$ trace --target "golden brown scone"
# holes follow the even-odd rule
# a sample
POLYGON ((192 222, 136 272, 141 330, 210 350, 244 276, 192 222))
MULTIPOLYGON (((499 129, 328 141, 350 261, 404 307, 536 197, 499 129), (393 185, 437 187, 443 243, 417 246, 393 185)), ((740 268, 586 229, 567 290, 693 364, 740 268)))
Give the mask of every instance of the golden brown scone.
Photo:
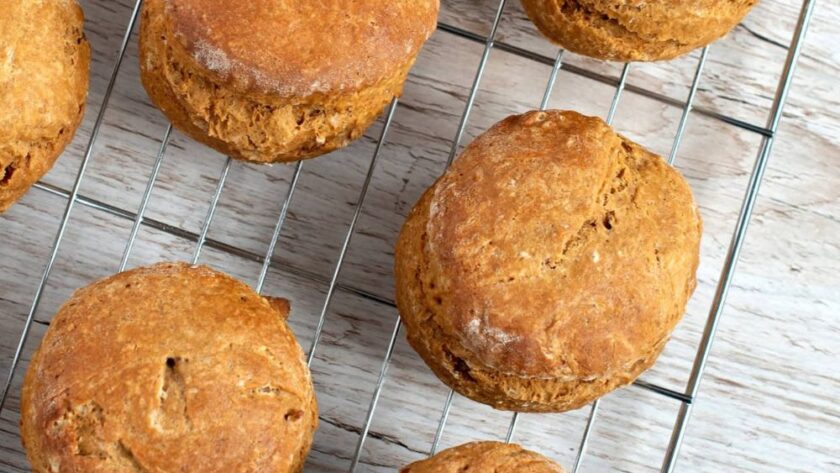
POLYGON ((140 45, 142 81, 152 100, 166 114, 175 126, 197 140, 235 158, 264 163, 293 161, 322 155, 359 138, 394 96, 400 95, 408 72, 421 48, 435 28, 440 0, 364 0, 292 1, 270 0, 233 1, 223 0, 147 0, 142 11, 140 45))
POLYGON ((502 473, 566 473, 560 465, 537 453, 525 449, 518 445, 487 441, 469 443, 445 450, 431 458, 413 463, 403 468, 399 473, 462 473, 466 472, 485 473, 495 472, 502 473))
POLYGON ((118 274, 77 291, 54 318, 27 371, 22 391, 21 433, 34 473, 97 473, 182 472, 223 473, 300 472, 317 424, 317 406, 309 373, 296 340, 285 322, 289 304, 265 299, 243 283, 206 267, 175 263, 163 263, 118 274))
POLYGON ((74 0, 3 0, 0 4, 0 111, 0 213, 6 210, 49 170, 75 134, 84 112, 89 80, 90 49, 83 32, 84 13, 74 0))
POLYGON ((410 214, 400 234, 396 250, 397 305, 405 323, 408 340, 441 380, 463 395, 499 409, 539 412, 556 412, 577 408, 634 379, 654 362, 680 318, 694 288, 702 224, 689 187, 681 175, 660 158, 617 134, 601 120, 572 112, 548 111, 512 116, 495 125, 469 145, 449 170, 423 195, 410 214))
POLYGON ((670 59, 711 43, 723 36, 738 24, 759 0, 521 0, 525 10, 542 34, 562 47, 574 52, 601 59, 619 61, 650 61, 670 59))

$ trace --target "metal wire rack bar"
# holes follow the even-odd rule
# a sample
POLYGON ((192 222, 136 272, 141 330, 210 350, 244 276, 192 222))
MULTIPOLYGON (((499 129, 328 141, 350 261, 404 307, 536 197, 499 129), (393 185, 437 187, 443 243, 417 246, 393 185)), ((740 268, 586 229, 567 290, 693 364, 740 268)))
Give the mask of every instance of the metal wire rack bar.
MULTIPOLYGON (((724 122, 731 125, 765 136, 772 136, 773 132, 768 128, 757 125, 726 115, 704 107, 694 107, 695 112, 724 122)), ((540 63, 551 66, 554 61, 551 57, 503 42, 495 42, 494 47, 499 50, 513 54, 540 63)), ((561 69, 601 83, 616 86, 618 79, 570 64, 564 64, 561 69)), ((642 96, 650 98, 669 105, 682 108, 683 102, 660 93, 637 86, 629 85, 627 90, 642 96)), ((456 36, 476 42, 483 43, 485 38, 478 34, 459 27, 439 22, 438 29, 456 36)))
POLYGON ((692 110, 695 97, 710 48, 710 46, 706 46, 702 50, 688 96, 684 105, 676 134, 668 159, 668 164, 673 165, 675 161, 685 131, 689 116, 692 110))
MULTIPOLYGON (((610 124, 615 116, 622 91, 628 90, 673 106, 683 107, 669 161, 673 162, 685 132, 689 115, 694 112, 720 120, 728 124, 762 135, 762 142, 748 186, 706 325, 697 353, 685 394, 638 379, 633 385, 681 402, 662 468, 663 473, 673 473, 679 450, 727 295, 780 120, 804 37, 817 0, 804 0, 800 15, 767 125, 762 127, 693 105, 708 53, 708 47, 702 50, 686 102, 625 83, 631 65, 625 65, 619 78, 615 79, 564 63, 562 49, 553 59, 503 42, 496 42, 495 38, 507 0, 500 0, 488 36, 484 37, 451 25, 439 24, 441 30, 485 45, 446 164, 447 169, 456 155, 465 131, 491 51, 495 48, 553 67, 539 108, 546 109, 560 69, 617 87, 607 117, 610 124)), ((156 220, 144 218, 166 151, 173 128, 168 124, 137 212, 132 212, 80 195, 79 191, 97 139, 142 2, 137 0, 132 10, 106 90, 72 189, 68 191, 40 182, 34 187, 68 199, 55 240, 25 323, 5 385, 0 405, 2 411, 32 323, 63 239, 73 207, 78 203, 134 222, 118 269, 124 270, 142 224, 196 242, 192 262, 198 262, 203 246, 210 246, 244 258, 262 263, 256 286, 258 292, 262 291, 302 168, 301 161, 296 166, 265 255, 259 255, 207 237, 231 166, 231 158, 225 161, 200 232, 196 234, 156 220)), ((334 291, 339 289, 394 307, 394 301, 339 283, 340 273, 365 200, 375 167, 399 101, 394 99, 389 108, 342 246, 331 279, 281 263, 285 271, 316 281, 328 282, 328 289, 308 357, 309 364, 314 356, 334 291)), ((354 473, 360 461, 401 329, 401 320, 397 316, 349 470, 354 473)), ((597 401, 593 405, 582 437, 574 469, 578 471, 582 463, 599 405, 597 401)), ((431 451, 437 450, 456 393, 450 389, 437 429, 431 451)), ((504 440, 512 441, 520 417, 516 412, 512 417, 504 440)))
POLYGON ((130 254, 139 232, 140 227, 143 221, 146 210, 164 159, 166 150, 170 139, 173 127, 170 123, 166 129, 155 162, 134 221, 132 227, 118 270, 120 272, 124 271, 127 265, 130 254))
MULTIPOLYGON (((205 241, 205 246, 216 249, 245 260, 265 264, 265 256, 208 237, 205 241)), ((98 200, 80 195, 77 199, 78 204, 127 220, 134 220, 138 214, 98 200)), ((144 217, 140 225, 151 228, 188 241, 198 241, 199 237, 198 233, 182 229, 174 225, 162 222, 156 219, 144 217)), ((313 272, 275 260, 271 262, 282 267, 285 272, 315 282, 326 284, 330 281, 320 274, 313 272)), ((344 284, 339 282, 336 287, 341 290, 390 307, 395 307, 394 301, 377 295, 365 290, 344 284)), ((69 198, 70 192, 53 185, 44 183, 37 183, 32 187, 50 194, 64 198, 69 198)))
POLYGON ((307 365, 311 365, 322 334, 327 312, 329 308, 353 234, 362 210, 376 164, 392 122, 399 103, 398 99, 394 98, 391 103, 386 114, 386 119, 370 163, 353 215, 338 257, 327 292, 307 358, 307 365))
MULTIPOLYGON (((720 318, 740 254, 766 167, 771 154, 775 134, 779 125, 803 42, 817 0, 804 0, 791 43, 768 120, 767 128, 772 131, 771 135, 764 138, 748 183, 746 192, 722 269, 719 281, 688 383, 687 392, 692 398, 696 398, 720 318)), ((662 473, 672 473, 676 467, 677 456, 685 434, 688 420, 694 404, 681 404, 661 469, 662 473)))
POLYGON ((255 289, 257 293, 262 293, 275 249, 287 217, 290 206, 302 169, 303 161, 298 161, 295 167, 289 186, 286 197, 281 208, 281 211, 276 224, 265 256, 263 259, 261 269, 255 289))
POLYGON ((217 182, 217 186, 213 195, 212 200, 203 224, 195 250, 192 257, 192 264, 197 264, 208 233, 217 209, 219 200, 231 168, 232 158, 227 157, 224 164, 220 175, 217 182))

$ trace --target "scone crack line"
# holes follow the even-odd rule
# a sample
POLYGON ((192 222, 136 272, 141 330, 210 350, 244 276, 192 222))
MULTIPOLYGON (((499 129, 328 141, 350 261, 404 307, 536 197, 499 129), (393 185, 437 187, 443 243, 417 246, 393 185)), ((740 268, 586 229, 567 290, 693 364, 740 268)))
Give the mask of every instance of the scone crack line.
POLYGON ((165 361, 158 395, 159 405, 150 415, 150 421, 152 428, 161 432, 191 430, 192 423, 188 414, 188 392, 182 366, 188 362, 188 358, 169 356, 165 361))

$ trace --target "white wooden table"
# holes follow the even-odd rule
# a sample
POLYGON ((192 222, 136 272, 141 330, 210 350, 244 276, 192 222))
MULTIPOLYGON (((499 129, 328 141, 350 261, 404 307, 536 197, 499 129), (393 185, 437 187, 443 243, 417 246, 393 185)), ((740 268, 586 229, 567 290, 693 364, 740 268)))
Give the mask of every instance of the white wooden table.
MULTIPOLYGON (((840 181, 836 168, 840 160, 840 29, 840 3, 824 0, 817 5, 753 219, 679 458, 679 472, 840 472, 840 318, 840 181)), ((396 319, 391 271, 394 239, 406 214, 420 194, 442 171, 485 45, 453 33, 454 28, 486 38, 497 6, 497 0, 443 0, 440 29, 426 46, 411 76, 383 145, 326 320, 322 340, 312 366, 322 418, 306 471, 348 471, 396 319)), ((721 121, 723 115, 764 128, 801 5, 798 0, 764 0, 729 37, 711 48, 675 164, 690 180, 705 220, 699 286, 686 315, 658 364, 642 379, 676 391, 684 390, 762 135, 721 121)), ((51 274, 46 285, 0 423, 0 471, 29 471, 18 437, 18 392, 23 369, 56 310, 73 290, 117 270, 168 122, 150 103, 139 83, 136 38, 133 34, 51 274)), ((0 218, 0 372, 7 373, 95 122, 133 5, 133 0, 86 0, 87 34, 94 51, 88 113, 75 141, 41 185, 0 218)), ((305 349, 309 346, 382 127, 382 121, 351 147, 304 164, 266 280, 265 293, 290 298, 293 310, 290 320, 305 349)), ((174 132, 129 261, 129 267, 170 259, 190 259, 226 158, 174 132)), ((255 284, 295 167, 261 167, 235 162, 231 168, 200 260, 255 284)), ((400 336, 357 471, 385 472, 427 455, 447 392, 400 336)), ((502 117, 538 107, 557 49, 540 37, 513 0, 505 12, 466 129, 461 146, 502 117)), ((635 386, 604 397, 581 471, 659 472, 680 402, 635 386)), ((615 116, 616 129, 664 156, 670 152, 700 51, 668 63, 632 65, 615 116)), ((549 106, 606 116, 622 67, 565 54, 549 106)), ((572 469, 589 410, 585 409, 558 415, 522 415, 514 440, 552 457, 572 469)), ((504 438, 511 416, 456 396, 442 440, 442 448, 471 440, 504 438)))

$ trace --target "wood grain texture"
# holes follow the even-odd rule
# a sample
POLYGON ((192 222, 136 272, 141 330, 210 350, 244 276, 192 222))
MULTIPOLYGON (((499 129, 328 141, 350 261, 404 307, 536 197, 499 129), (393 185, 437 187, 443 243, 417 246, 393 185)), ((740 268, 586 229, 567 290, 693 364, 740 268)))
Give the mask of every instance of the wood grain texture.
MULTIPOLYGON (((840 138, 836 78, 840 76, 840 4, 824 0, 817 7, 738 270, 679 461, 680 471, 805 472, 838 470, 840 423, 838 364, 840 360, 840 275, 838 161, 840 138)), ((335 293, 313 370, 323 418, 306 471, 340 472, 348 468, 395 318, 392 271, 393 245, 405 215, 422 192, 442 171, 484 45, 438 30, 420 56, 388 134, 341 277, 342 289, 335 293)), ((307 349, 382 123, 348 148, 305 163, 264 292, 292 300, 291 324, 307 349)), ((761 136, 696 112, 691 117, 676 165, 690 181, 705 221, 699 284, 685 318, 658 364, 642 378, 679 391, 684 388, 761 136)), ((701 108, 764 126, 800 5, 792 0, 764 0, 728 38, 712 46, 696 102, 701 108)), ((135 213, 165 128, 165 119, 149 102, 138 80, 136 34, 130 45, 80 194, 135 213)), ((59 305, 74 289, 116 271, 132 221, 78 204, 45 291, 8 406, 0 418, 0 471, 29 471, 18 437, 18 387, 29 356, 59 305)), ((172 227, 168 232, 144 225, 128 265, 189 258, 195 242, 180 235, 199 232, 225 158, 175 132, 146 217, 172 227)), ((385 472, 427 455, 447 391, 400 338, 359 471, 385 472)), ((0 218, 0 371, 6 373, 67 200, 36 188, 0 218)), ((234 163, 209 235, 212 241, 240 249, 232 253, 208 246, 201 261, 255 284, 261 264, 253 256, 264 255, 294 168, 234 163)), ((583 471, 658 472, 678 403, 632 386, 605 397, 583 471)), ((88 113, 77 137, 43 183, 70 190, 85 148, 133 2, 84 0, 93 57, 88 113)), ((462 145, 502 117, 537 107, 551 67, 496 49, 491 56, 462 145)), ((628 90, 621 99, 614 126, 622 133, 658 153, 668 154, 682 110, 628 90)), ((613 86, 573 72, 577 66, 617 80, 621 67, 567 54, 549 105, 604 117, 613 97, 613 86)), ((588 412, 584 409, 560 415, 524 415, 515 439, 571 467, 588 412)), ((511 416, 457 397, 442 446, 503 437, 511 416)), ((684 101, 697 63, 698 52, 672 62, 632 66, 628 84, 684 101)), ((557 51, 535 31, 516 1, 508 3, 497 40, 553 58, 557 51)), ((480 35, 486 35, 497 3, 493 0, 444 0, 441 21, 480 35)))

